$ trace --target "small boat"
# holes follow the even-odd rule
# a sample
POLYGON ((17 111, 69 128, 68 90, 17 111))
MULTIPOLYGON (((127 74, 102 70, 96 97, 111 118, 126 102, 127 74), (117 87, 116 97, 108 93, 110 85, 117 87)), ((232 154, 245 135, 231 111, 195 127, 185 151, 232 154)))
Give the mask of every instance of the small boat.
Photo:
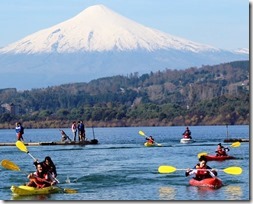
POLYGON ((182 138, 180 141, 180 143, 185 143, 183 144, 192 143, 195 141, 191 138, 182 138))
POLYGON ((206 158, 207 161, 222 161, 232 159, 236 159, 236 157, 232 156, 223 156, 209 155, 201 155, 206 158))
POLYGON ((57 193, 63 191, 62 189, 56 186, 51 186, 43 188, 36 188, 28 186, 22 185, 18 186, 11 186, 11 190, 14 195, 24 196, 33 195, 37 195, 50 194, 57 193))
POLYGON ((214 188, 216 189, 221 187, 223 184, 221 180, 219 178, 215 177, 213 178, 208 178, 200 180, 201 181, 194 179, 195 178, 190 179, 189 184, 193 186, 201 187, 205 187, 214 188))
POLYGON ((145 141, 144 146, 149 147, 154 147, 156 145, 154 143, 146 142, 145 141))

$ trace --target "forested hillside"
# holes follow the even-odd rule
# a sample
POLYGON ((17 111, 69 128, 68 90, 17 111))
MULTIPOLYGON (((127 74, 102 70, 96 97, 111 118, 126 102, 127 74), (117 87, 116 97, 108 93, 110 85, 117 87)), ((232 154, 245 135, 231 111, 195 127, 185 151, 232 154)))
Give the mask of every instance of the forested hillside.
POLYGON ((17 120, 21 120, 26 128, 66 127, 70 127, 73 120, 84 120, 86 126, 159 126, 186 125, 198 125, 249 124, 249 61, 239 61, 213 66, 194 67, 184 70, 173 70, 167 69, 163 71, 146 74, 139 76, 138 72, 125 76, 117 76, 102 78, 85 83, 78 83, 68 84, 39 89, 28 90, 20 92, 14 88, 4 89, 0 90, 0 104, 13 104, 19 107, 19 114, 15 115, 3 110, 0 117, 0 127, 5 128, 12 128, 17 120))

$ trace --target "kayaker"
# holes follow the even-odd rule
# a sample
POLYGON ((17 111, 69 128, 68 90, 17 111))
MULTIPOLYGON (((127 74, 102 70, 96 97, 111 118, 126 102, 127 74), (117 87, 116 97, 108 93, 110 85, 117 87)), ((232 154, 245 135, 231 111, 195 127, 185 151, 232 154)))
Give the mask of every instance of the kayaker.
POLYGON ((228 150, 229 152, 229 148, 227 146, 225 149, 225 147, 220 144, 222 143, 219 143, 215 152, 216 152, 216 156, 228 156, 227 153, 228 150))
POLYGON ((146 138, 147 142, 151 144, 154 144, 154 138, 151 136, 150 136, 146 138))
POLYGON ((192 169, 189 169, 189 167, 185 173, 186 178, 187 176, 195 174, 194 180, 195 179, 200 181, 206 178, 210 178, 218 176, 217 175, 217 171, 213 170, 210 166, 207 165, 207 161, 205 157, 201 156, 199 159, 199 163, 192 169))
POLYGON ((57 172, 56 167, 54 163, 51 158, 52 157, 46 156, 44 160, 45 161, 39 162, 38 159, 34 162, 34 165, 37 166, 38 164, 42 165, 43 168, 45 172, 49 173, 49 175, 53 178, 51 179, 57 180, 55 179, 57 176, 57 172))
POLYGON ((38 188, 42 188, 54 185, 56 184, 56 181, 50 178, 49 174, 45 172, 42 165, 41 164, 37 164, 36 167, 36 172, 32 173, 30 173, 27 177, 30 181, 25 185, 32 187, 38 188))
POLYGON ((186 129, 182 135, 183 135, 183 139, 184 138, 192 139, 191 135, 191 131, 190 131, 189 127, 186 127, 186 129))

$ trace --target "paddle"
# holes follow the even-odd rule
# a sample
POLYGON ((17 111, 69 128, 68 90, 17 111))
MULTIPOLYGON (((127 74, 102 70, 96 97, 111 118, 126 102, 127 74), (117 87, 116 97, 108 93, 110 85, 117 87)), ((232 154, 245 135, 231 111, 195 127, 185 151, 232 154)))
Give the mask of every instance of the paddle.
MULTIPOLYGON (((139 131, 139 133, 140 135, 145 137, 145 138, 149 139, 151 138, 146 135, 145 134, 143 131, 139 131)), ((154 141, 154 143, 158 146, 162 146, 162 145, 154 141)))
MULTIPOLYGON (((240 175, 242 173, 242 169, 241 167, 231 166, 233 167, 229 167, 224 169, 213 169, 217 171, 222 171, 228 174, 236 175, 240 175)), ((178 169, 175 167, 171 166, 167 166, 163 165, 165 166, 161 166, 158 168, 158 172, 164 174, 168 173, 172 173, 178 170, 185 170, 185 171, 188 169, 178 169)))
MULTIPOLYGON (((27 176, 28 174, 29 173, 20 170, 19 166, 13 162, 9 160, 5 160, 7 159, 1 161, 1 166, 2 166, 6 169, 14 171, 20 171, 26 174, 27 176)), ((70 188, 65 189, 58 186, 56 187, 60 188, 63 192, 71 194, 72 193, 76 193, 78 192, 74 189, 68 189, 70 188)), ((47 182, 49 181, 44 180, 47 182)))
MULTIPOLYGON (((239 142, 235 142, 231 144, 230 147, 238 147, 242 144, 239 142)), ((202 152, 198 154, 198 158, 199 158, 203 155, 208 155, 208 153, 206 152, 202 152)))
POLYGON ((16 147, 20 150, 26 153, 32 158, 33 158, 34 161, 37 161, 37 159, 32 156, 29 152, 27 148, 24 143, 18 140, 16 143, 16 147))
MULTIPOLYGON (((24 143, 18 140, 16 143, 16 147, 20 150, 26 153, 32 158, 33 158, 34 161, 37 161, 37 159, 32 156, 29 152, 27 148, 24 143)), ((52 176, 53 179, 59 183, 60 183, 59 180, 53 177, 52 176)))

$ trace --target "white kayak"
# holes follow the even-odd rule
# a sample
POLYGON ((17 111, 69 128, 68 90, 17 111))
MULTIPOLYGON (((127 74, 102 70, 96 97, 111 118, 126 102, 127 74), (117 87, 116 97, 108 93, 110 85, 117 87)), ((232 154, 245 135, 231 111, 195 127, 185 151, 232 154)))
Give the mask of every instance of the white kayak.
POLYGON ((184 143, 184 144, 196 142, 192 139, 190 138, 182 138, 180 141, 180 143, 184 143))

